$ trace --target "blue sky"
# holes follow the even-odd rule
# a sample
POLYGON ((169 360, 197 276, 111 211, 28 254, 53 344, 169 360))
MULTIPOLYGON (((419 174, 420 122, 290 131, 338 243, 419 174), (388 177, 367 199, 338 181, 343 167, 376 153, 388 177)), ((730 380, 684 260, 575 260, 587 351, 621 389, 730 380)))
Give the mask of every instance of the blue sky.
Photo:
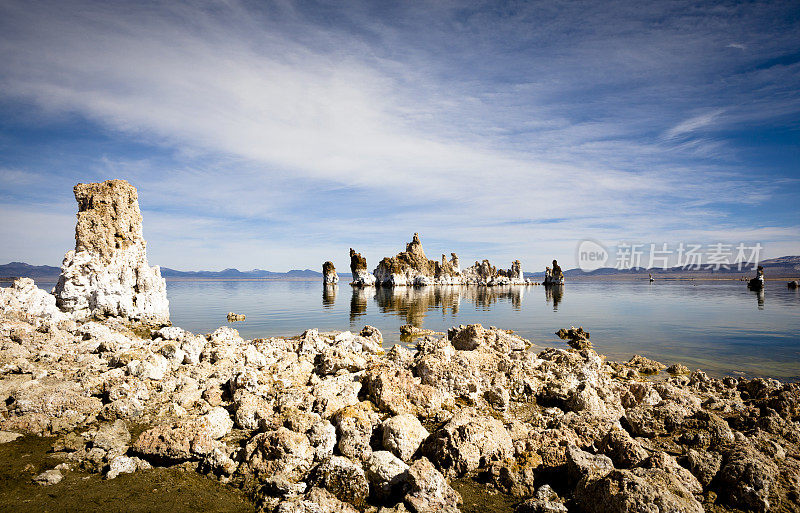
POLYGON ((364 252, 371 267, 380 257, 400 251, 413 233, 419 231, 429 257, 456 251, 464 263, 486 257, 504 267, 518 257, 527 271, 539 270, 554 257, 572 268, 578 241, 589 238, 613 245, 620 241, 650 243, 762 243, 766 257, 800 253, 800 5, 796 2, 429 2, 147 2, 3 1, 0 10, 0 260, 56 265, 74 242, 74 183, 123 177, 138 187, 151 263, 179 269, 319 268, 327 258, 346 270, 350 246, 364 252))

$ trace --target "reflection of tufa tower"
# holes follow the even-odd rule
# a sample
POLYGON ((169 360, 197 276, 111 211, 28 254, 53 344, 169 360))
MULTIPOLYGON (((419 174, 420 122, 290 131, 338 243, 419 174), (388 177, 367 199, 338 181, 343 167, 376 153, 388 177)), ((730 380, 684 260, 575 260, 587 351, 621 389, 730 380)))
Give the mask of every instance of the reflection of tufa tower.
POLYGON ((63 260, 61 274, 54 290, 58 305, 62 310, 84 317, 116 317, 158 325, 169 323, 169 306, 166 294, 166 285, 158 266, 149 267, 146 254, 146 243, 142 234, 142 220, 136 189, 125 180, 110 180, 101 183, 79 184, 74 187, 74 194, 78 204, 75 250, 68 251, 63 260))
POLYGON ((338 286, 331 284, 326 283, 323 287, 323 291, 322 302, 324 308, 332 308, 334 307, 338 290, 338 286))

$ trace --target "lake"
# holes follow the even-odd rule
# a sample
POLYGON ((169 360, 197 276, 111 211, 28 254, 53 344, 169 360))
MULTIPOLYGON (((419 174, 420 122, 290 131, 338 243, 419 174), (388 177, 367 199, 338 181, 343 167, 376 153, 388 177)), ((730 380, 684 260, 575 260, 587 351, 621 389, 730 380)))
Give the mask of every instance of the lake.
POLYGON ((783 281, 769 282, 763 294, 750 291, 740 281, 583 281, 569 281, 560 292, 539 286, 487 287, 441 286, 355 289, 346 284, 326 288, 319 282, 285 281, 168 281, 168 291, 172 323, 194 332, 207 333, 226 323, 226 312, 245 313, 247 321, 231 323, 246 338, 296 335, 309 328, 324 330, 358 330, 367 324, 380 328, 387 347, 400 342, 399 326, 409 323, 441 332, 457 324, 480 323, 513 330, 540 346, 567 347, 554 333, 561 327, 582 326, 589 331, 596 350, 612 359, 626 360, 636 353, 670 364, 676 362, 717 375, 767 376, 789 381, 800 381, 800 292, 788 289, 783 281))
MULTIPOLYGON (((636 353, 670 364, 678 362, 716 376, 732 375, 773 377, 785 381, 800 381, 800 290, 789 290, 784 281, 770 281, 762 293, 750 292, 742 281, 666 280, 650 283, 645 280, 576 280, 568 282, 560 291, 537 286, 492 287, 446 286, 353 289, 347 283, 327 288, 315 281, 167 281, 172 323, 195 333, 207 333, 225 324, 235 327, 245 339, 297 335, 310 328, 357 331, 367 324, 380 328, 387 348, 400 341, 400 325, 409 324, 443 332, 453 325, 476 323, 513 330, 539 346, 567 347, 554 333, 562 327, 582 326, 590 333, 594 349, 614 360, 626 360, 636 353), (244 322, 226 323, 226 314, 230 311, 247 315, 244 322)), ((49 291, 54 284, 43 281, 38 285, 49 291)))

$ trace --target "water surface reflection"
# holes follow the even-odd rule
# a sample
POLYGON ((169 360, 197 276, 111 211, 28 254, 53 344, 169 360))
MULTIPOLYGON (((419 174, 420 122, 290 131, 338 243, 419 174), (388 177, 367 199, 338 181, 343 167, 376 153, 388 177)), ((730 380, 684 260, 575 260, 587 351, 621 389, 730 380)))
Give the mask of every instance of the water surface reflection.
POLYGON ((347 284, 324 288, 320 282, 269 282, 265 281, 217 282, 167 282, 172 323, 198 333, 208 333, 225 323, 225 314, 230 311, 246 314, 246 321, 234 325, 244 337, 294 336, 313 326, 322 330, 360 330, 366 323, 381 329, 387 347, 400 340, 399 326, 409 323, 436 331, 445 331, 452 325, 478 323, 511 329, 540 345, 564 346, 554 334, 559 328, 581 325, 592 333, 592 341, 599 352, 613 359, 627 359, 637 353, 669 363, 679 362, 717 374, 744 373, 800 380, 800 291, 788 290, 785 283, 769 281, 761 294, 747 290, 744 283, 736 281, 604 281, 571 281, 562 287, 547 289, 541 286, 487 287, 444 286, 353 289, 347 284))
POLYGON ((457 317, 463 304, 469 304, 480 310, 490 311, 497 302, 508 302, 513 310, 520 310, 526 287, 434 286, 425 287, 405 287, 353 288, 351 303, 351 320, 364 312, 368 301, 374 299, 381 313, 394 314, 402 318, 405 323, 423 328, 426 316, 435 311, 439 317, 457 317))

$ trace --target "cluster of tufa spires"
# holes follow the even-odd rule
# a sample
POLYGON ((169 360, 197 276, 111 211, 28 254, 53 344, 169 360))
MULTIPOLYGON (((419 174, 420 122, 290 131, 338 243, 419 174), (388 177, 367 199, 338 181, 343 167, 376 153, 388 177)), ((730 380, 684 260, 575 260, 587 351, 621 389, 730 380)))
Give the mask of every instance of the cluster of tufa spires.
MULTIPOLYGON (((486 286, 505 285, 519 285, 529 283, 523 276, 522 265, 518 259, 513 262, 510 269, 498 269, 486 259, 462 270, 457 254, 451 253, 450 260, 443 254, 440 260, 428 259, 423 249, 419 234, 415 233, 403 252, 391 257, 384 257, 372 273, 368 272, 366 259, 352 248, 350 250, 350 266, 353 278, 352 285, 359 286, 390 286, 459 285, 482 285, 486 286)), ((332 262, 327 262, 323 265, 324 283, 329 284, 338 282, 338 275, 334 279, 335 273, 332 262)))

